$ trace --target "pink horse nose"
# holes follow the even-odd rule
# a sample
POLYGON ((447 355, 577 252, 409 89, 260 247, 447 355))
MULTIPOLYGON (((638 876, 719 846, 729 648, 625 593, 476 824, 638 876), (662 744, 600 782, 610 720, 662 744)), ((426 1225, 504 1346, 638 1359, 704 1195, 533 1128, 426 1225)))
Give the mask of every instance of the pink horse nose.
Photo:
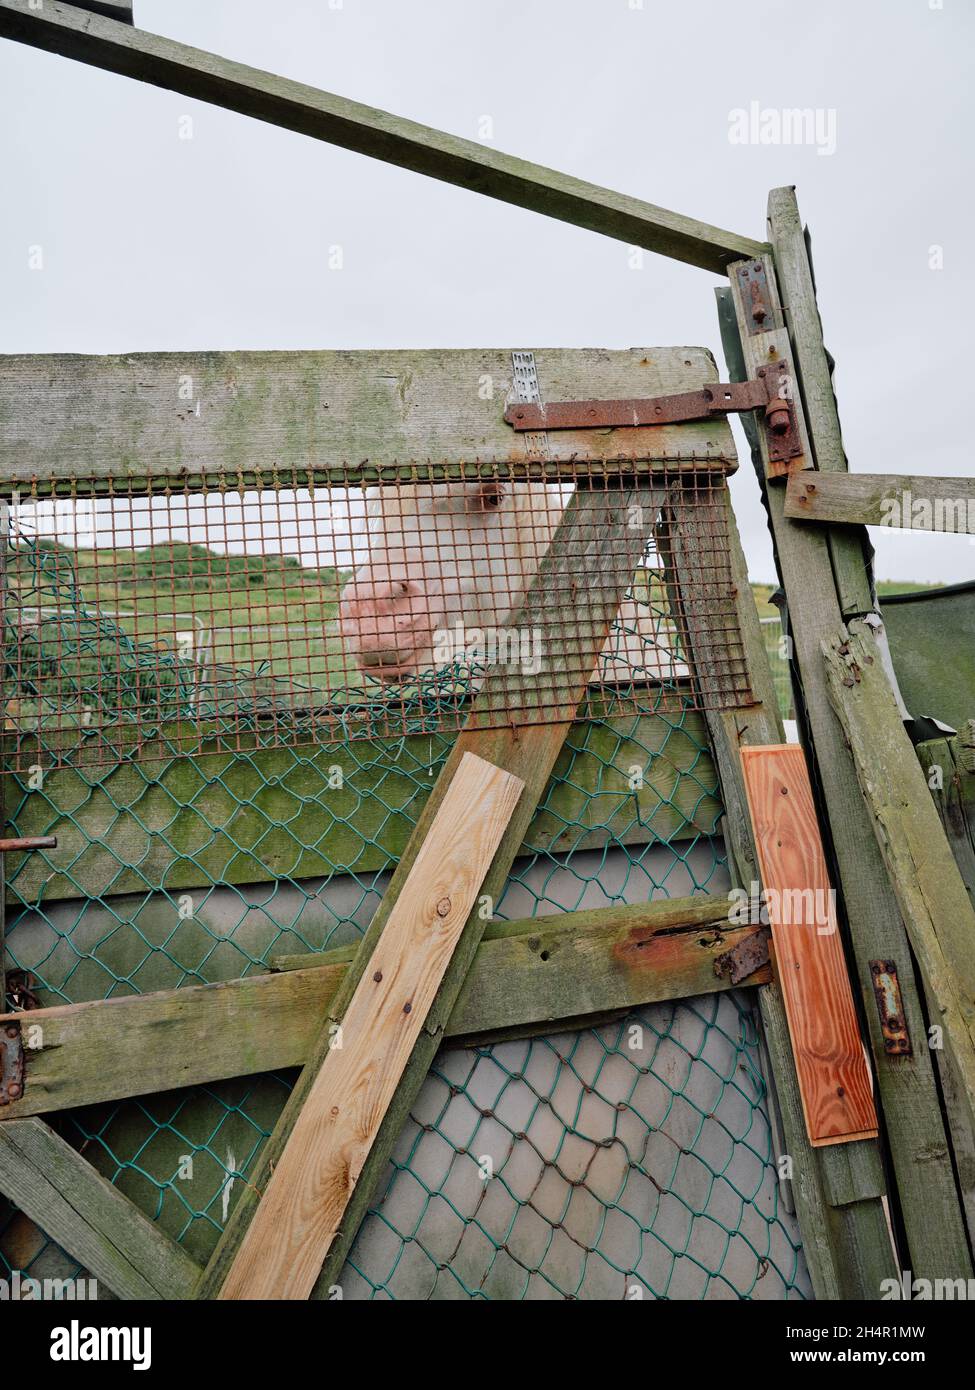
POLYGON ((342 634, 364 670, 381 678, 394 679, 409 672, 419 651, 428 645, 432 630, 432 619, 427 598, 420 586, 405 580, 376 580, 364 578, 352 580, 342 592, 339 610, 339 623, 342 634))

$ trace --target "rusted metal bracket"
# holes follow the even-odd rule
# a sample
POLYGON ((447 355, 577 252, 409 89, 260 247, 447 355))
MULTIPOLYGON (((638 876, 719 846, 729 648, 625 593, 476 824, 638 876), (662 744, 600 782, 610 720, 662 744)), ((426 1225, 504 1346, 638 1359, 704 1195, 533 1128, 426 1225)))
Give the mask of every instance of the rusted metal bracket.
POLYGON ((0 1029, 0 1106, 6 1105, 20 1098, 24 1090, 24 1054, 22 1045, 20 1023, 8 1021, 0 1029))
POLYGON ((907 1028, 895 961, 889 960, 872 960, 869 964, 881 1024, 885 1053, 892 1055, 912 1055, 912 1045, 907 1028))
POLYGON ((735 270, 741 291, 742 301, 749 311, 746 325, 748 333, 752 335, 775 327, 767 278, 764 264, 761 260, 740 262, 735 270))
POLYGON ((745 980, 761 967, 769 963, 769 932, 765 929, 758 929, 741 941, 735 946, 715 959, 713 966, 715 975, 720 978, 727 978, 733 986, 745 980))
POLYGON ((595 428, 626 428, 678 423, 745 411, 758 410, 762 412, 768 438, 770 459, 774 462, 785 462, 802 454, 793 404, 793 377, 788 363, 781 359, 759 369, 757 379, 736 383, 719 383, 703 386, 700 390, 650 398, 549 402, 512 402, 505 410, 504 419, 517 432, 527 432, 595 428))
POLYGON ((30 852, 57 847, 57 838, 53 836, 40 836, 36 837, 16 838, 0 838, 0 853, 30 852))

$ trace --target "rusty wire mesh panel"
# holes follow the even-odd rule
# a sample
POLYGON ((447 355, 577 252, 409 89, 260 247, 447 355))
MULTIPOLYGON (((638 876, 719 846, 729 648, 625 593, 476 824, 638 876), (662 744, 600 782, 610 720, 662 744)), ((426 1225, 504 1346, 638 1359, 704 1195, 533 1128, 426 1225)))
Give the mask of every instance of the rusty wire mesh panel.
POLYGON ((223 477, 193 489, 167 483, 145 484, 76 479, 55 497, 20 495, 12 509, 7 556, 7 728, 16 735, 15 767, 29 770, 38 747, 75 766, 128 760, 166 750, 201 751, 214 736, 234 749, 381 737, 505 725, 519 718, 564 719, 567 679, 589 677, 589 694, 579 717, 662 709, 739 704, 749 691, 735 615, 722 476, 676 466, 657 470, 650 486, 588 472, 579 464, 575 484, 599 495, 608 518, 625 512, 627 527, 646 526, 649 539, 635 564, 633 543, 612 531, 594 548, 592 524, 570 530, 558 571, 547 570, 549 549, 574 487, 486 475, 477 481, 417 482, 368 489, 289 486, 286 477, 261 490, 233 489, 223 477), (578 670, 580 637, 606 628, 607 606, 617 615, 594 668, 578 670), (684 560, 679 594, 664 562, 674 534, 697 541, 684 560), (707 672, 690 672, 685 635, 689 627, 706 636, 707 672), (482 688, 485 674, 511 676, 482 688))
MULTIPOLYGON (((58 835, 58 849, 8 859, 7 962, 15 1007, 103 998, 227 979, 265 970, 274 959, 359 939, 493 659, 489 647, 395 682, 370 677, 369 636, 384 639, 382 588, 396 551, 387 509, 370 519, 367 497, 350 489, 242 491, 213 478, 204 491, 173 489, 155 496, 118 482, 97 496, 80 481, 61 499, 22 496, 10 511, 4 639, 8 833, 58 835), (339 606, 356 570, 376 621, 357 608, 343 632, 339 606)), ((649 1297, 798 1297, 809 1291, 794 1221, 781 1202, 751 1009, 744 995, 647 1007, 613 1027, 476 1049, 445 1048, 425 1087, 342 1279, 347 1297, 621 1297, 635 1281, 649 1297), (487 1146, 497 1150, 494 1191, 473 1184, 471 1164, 487 1146)), ((647 552, 632 572, 614 574, 633 610, 621 610, 495 915, 506 919, 727 888, 720 805, 701 706, 744 696, 744 663, 727 615, 730 586, 721 484, 673 471, 647 552), (678 598, 669 572, 675 543, 692 536, 704 552, 678 598), (686 636, 691 624, 715 634, 705 673, 688 670, 686 636)), ((293 1076, 268 1073, 54 1116, 55 1127, 195 1257, 205 1262, 289 1093, 293 1076)), ((437 537, 423 571, 459 602, 463 629, 511 616, 551 537, 552 517, 504 530, 498 515, 513 499, 511 480, 486 478, 416 494, 437 537), (479 557, 471 534, 494 526, 492 583, 452 584, 451 575, 479 557), (505 547, 522 532, 532 538, 517 564, 505 547)), ((70 1273, 74 1263, 19 1214, 0 1204, 0 1270, 70 1273)), ((518 678, 546 648, 531 632, 513 651, 518 678)), ((550 717, 558 685, 541 670, 538 718, 550 717)), ((395 596, 387 616, 417 619, 395 596)), ((550 635, 564 619, 558 603, 546 619, 550 635)))

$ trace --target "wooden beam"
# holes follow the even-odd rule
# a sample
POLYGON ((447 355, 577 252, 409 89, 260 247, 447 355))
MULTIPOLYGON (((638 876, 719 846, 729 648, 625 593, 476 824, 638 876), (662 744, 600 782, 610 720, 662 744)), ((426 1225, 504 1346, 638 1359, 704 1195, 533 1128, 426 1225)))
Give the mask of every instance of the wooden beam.
POLYGON ((222 1299, 307 1299, 343 1220, 346 1207, 460 939, 462 930, 525 785, 521 780, 468 752, 461 762, 393 908, 370 962, 371 976, 361 976, 329 1053, 313 1082, 218 1297, 222 1299))
MULTIPOLYGON (((573 584, 590 589, 589 622, 559 624, 543 665, 565 672, 564 701, 556 723, 530 722, 495 730, 464 729, 417 823, 384 896, 331 1009, 332 1022, 339 1021, 382 935, 383 928, 463 753, 469 750, 524 779, 526 790, 483 885, 482 896, 497 902, 536 805, 543 793, 596 659, 619 607, 625 574, 632 572, 643 553, 660 503, 658 490, 637 486, 608 495, 590 491, 575 492, 514 625, 532 627, 551 602, 551 593, 569 593, 573 584)), ((406 1117, 428 1071, 486 925, 475 912, 469 920, 433 1010, 358 1182, 340 1237, 335 1240, 316 1288, 327 1292, 345 1258, 406 1117)), ((222 1285, 262 1190, 301 1108, 307 1089, 327 1055, 329 1036, 325 1028, 264 1151, 252 1185, 243 1191, 201 1282, 200 1297, 211 1297, 222 1285)), ((537 677, 489 673, 475 706, 500 698, 495 682, 503 681, 503 697, 514 710, 529 707, 537 677)))
POLYGON ((761 868, 776 959, 776 976, 782 988, 810 1142, 815 1146, 878 1136, 870 1079, 863 1050, 804 755, 798 745, 781 745, 741 750, 746 788, 761 868))
POLYGON ((190 1299, 201 1272, 189 1256, 82 1156, 39 1119, 10 1119, 0 1122, 0 1191, 115 1295, 122 1299, 190 1299))
MULTIPOLYGON (((885 676, 875 631, 865 622, 851 621, 849 626, 823 645, 830 701, 843 728, 877 840, 924 979, 937 1008, 934 1022, 942 1028, 974 1117, 975 1114, 975 913, 885 676)), ((914 1036, 915 1052, 926 1044, 924 1034, 914 1036)))
POLYGON ((785 515, 793 519, 854 525, 874 525, 895 528, 975 535, 975 479, 962 477, 936 477, 915 475, 833 473, 815 477, 792 475, 787 486, 785 515))
POLYGON ((74 6, 46 0, 42 10, 32 10, 30 0, 0 0, 0 35, 116 73, 202 100, 476 192, 719 273, 733 260, 761 253, 763 244, 472 142, 167 39, 81 12, 74 6))
MULTIPOLYGON (((237 486, 371 485, 385 481, 509 475, 571 480, 576 472, 676 469, 684 457, 692 470, 734 467, 734 444, 726 418, 634 429, 551 432, 547 459, 533 457, 528 436, 513 431, 503 418, 506 399, 513 389, 512 355, 504 349, 456 350, 190 352, 97 356, 57 355, 0 357, 0 486, 8 496, 17 488, 24 499, 76 478, 92 479, 93 490, 126 487, 142 493, 163 478, 188 488, 223 477, 237 486)), ((570 399, 595 392, 608 397, 664 394, 698 387, 718 377, 712 360, 703 348, 538 349, 533 356, 545 399, 570 399)))
MULTIPOLYGON (((22 1098, 4 1107, 4 1119, 40 1114, 303 1065, 354 955, 355 945, 278 959, 276 972, 213 984, 55 1007, 0 1016, 0 1023, 17 1022, 29 1044, 29 1081, 22 1098)), ((715 970, 722 957, 760 930, 728 921, 729 904, 725 897, 693 897, 493 923, 485 931, 469 975, 444 1028, 444 1036, 468 1045, 562 1029, 574 1022, 647 1004, 721 991, 733 987, 730 977, 715 970)), ((770 967, 761 965, 747 981, 753 985, 771 979, 770 967)))
POLYGON ((131 26, 134 22, 133 15, 133 0, 75 0, 75 7, 131 26))
MULTIPOLYGON (((776 283, 784 314, 806 429, 816 467, 822 474, 846 473, 847 467, 835 394, 833 388, 831 363, 825 347, 810 258, 808 237, 803 228, 793 187, 773 189, 768 198, 768 231, 773 253, 776 283)), ((826 538, 835 578, 835 587, 843 614, 868 612, 875 606, 868 540, 865 533, 848 531, 828 534, 826 538)))
MULTIPOLYGON (((898 965, 907 1024, 912 1036, 924 1035, 924 1015, 912 971, 910 945, 865 808, 842 731, 829 704, 820 642, 843 625, 827 537, 820 531, 784 517, 784 488, 778 485, 763 486, 779 571, 788 601, 794 658, 802 682, 796 692, 800 729, 812 748, 810 769, 819 805, 829 810, 820 819, 821 830, 828 830, 827 861, 834 865, 860 984, 863 1013, 869 1030, 881 1111, 903 1209, 908 1248, 902 1259, 921 1277, 969 1276, 972 1268, 930 1052, 924 1047, 909 1057, 887 1055, 874 995, 870 960, 893 959, 898 965)), ((780 329, 749 333, 750 313, 733 273, 730 283, 747 375, 772 356, 790 353, 790 340, 780 329)), ((876 1195, 876 1147, 864 1144, 866 1173, 850 1170, 864 1196, 876 1195)), ((781 314, 774 264, 764 258, 774 315, 781 314)), ((837 1173, 824 1171, 834 1192, 856 1190, 837 1173)), ((889 1268, 890 1258, 877 1248, 873 1269, 889 1268)), ((759 431, 758 447, 761 455, 766 447, 759 431)), ((802 400, 795 407, 803 415, 802 400)))

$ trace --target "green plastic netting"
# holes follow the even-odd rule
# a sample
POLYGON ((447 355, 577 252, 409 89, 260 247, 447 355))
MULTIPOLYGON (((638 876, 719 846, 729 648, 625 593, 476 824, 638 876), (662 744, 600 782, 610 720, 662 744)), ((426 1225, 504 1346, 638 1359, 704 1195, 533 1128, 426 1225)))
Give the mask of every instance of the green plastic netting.
MULTIPOLYGON (((134 572, 127 607, 98 602, 90 581, 91 554, 20 529, 11 533, 7 569, 19 606, 5 615, 6 688, 18 692, 8 711, 7 834, 58 836, 58 849, 7 862, 7 967, 15 1005, 74 1002, 231 979, 265 970, 277 958, 355 941, 366 926, 455 735, 429 726, 420 690, 401 737, 299 744, 255 721, 228 729, 215 720, 191 753, 172 729, 199 693, 178 650, 179 629, 149 647, 131 616, 145 595, 134 572), (138 718, 139 756, 127 756, 123 728, 112 760, 72 758, 61 718, 55 736, 44 734, 45 682, 56 668, 62 687, 73 680, 82 713, 109 670, 138 718), (34 729, 10 751, 10 731, 30 710, 34 729), (160 703, 151 750, 145 746, 147 700, 160 703)), ((779 1185, 753 1002, 745 991, 646 1007, 597 1028, 476 1048, 442 1048, 339 1281, 342 1298, 778 1298, 810 1296, 796 1225, 779 1185)), ((728 888, 718 789, 702 715, 689 696, 662 700, 648 685, 645 708, 576 724, 494 915, 505 920, 728 888)), ((252 1076, 53 1116, 54 1127, 200 1263, 205 1263, 290 1091, 291 1073, 252 1076)), ((62 1278, 78 1272, 76 1263, 21 1214, 0 1202, 0 1271, 62 1278)), ((218 571, 232 607, 235 592, 254 598, 254 566, 231 564, 205 556, 207 586, 218 571)), ((189 565, 184 614, 193 611, 193 557, 169 548, 166 566, 189 565)), ((197 730, 215 711, 196 707, 197 730)))

